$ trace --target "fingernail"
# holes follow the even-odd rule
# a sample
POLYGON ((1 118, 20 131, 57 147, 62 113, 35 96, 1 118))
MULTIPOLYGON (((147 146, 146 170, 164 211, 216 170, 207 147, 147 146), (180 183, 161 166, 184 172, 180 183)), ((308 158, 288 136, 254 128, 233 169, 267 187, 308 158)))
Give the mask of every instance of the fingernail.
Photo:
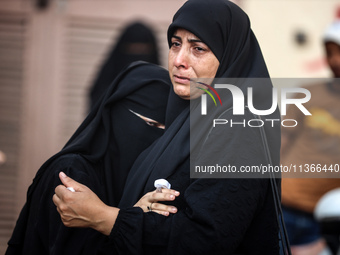
POLYGON ((60 174, 64 179, 66 176, 67 175, 63 172, 60 172, 60 174))
POLYGON ((177 208, 173 207, 171 208, 171 212, 175 212, 173 213, 177 212, 177 208))
POLYGON ((175 196, 174 195, 170 195, 170 199, 173 199, 171 200, 175 199, 175 196))
POLYGON ((179 195, 180 193, 181 192, 175 191, 175 195, 179 195))

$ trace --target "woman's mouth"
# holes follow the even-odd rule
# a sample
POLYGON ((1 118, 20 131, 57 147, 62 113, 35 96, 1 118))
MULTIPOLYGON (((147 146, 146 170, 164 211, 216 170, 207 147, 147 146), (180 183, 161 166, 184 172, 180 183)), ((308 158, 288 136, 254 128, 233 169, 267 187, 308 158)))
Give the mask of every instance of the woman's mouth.
POLYGON ((188 77, 178 75, 174 75, 174 81, 177 83, 183 84, 187 85, 185 84, 190 84, 190 78, 188 77))

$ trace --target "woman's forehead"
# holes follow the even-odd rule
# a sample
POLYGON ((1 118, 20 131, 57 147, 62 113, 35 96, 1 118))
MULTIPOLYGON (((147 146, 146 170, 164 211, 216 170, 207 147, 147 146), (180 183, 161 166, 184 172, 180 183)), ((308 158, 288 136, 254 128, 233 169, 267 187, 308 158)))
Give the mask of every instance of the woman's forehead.
POLYGON ((200 40, 200 38, 196 36, 196 35, 187 30, 183 28, 177 28, 174 33, 173 36, 185 35, 186 36, 191 38, 192 39, 196 39, 200 40))

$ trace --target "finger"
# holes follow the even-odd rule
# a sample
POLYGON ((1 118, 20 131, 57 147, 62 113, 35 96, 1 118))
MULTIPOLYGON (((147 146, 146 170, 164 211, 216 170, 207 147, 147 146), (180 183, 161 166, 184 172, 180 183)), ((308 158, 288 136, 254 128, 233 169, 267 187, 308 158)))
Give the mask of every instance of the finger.
POLYGON ((177 208, 173 206, 166 205, 159 203, 152 203, 151 207, 151 211, 158 211, 162 212, 175 213, 177 212, 177 208))
POLYGON ((63 197, 70 192, 64 185, 58 185, 55 189, 55 193, 59 199, 63 200, 63 197))
POLYGON ((154 210, 151 212, 154 212, 160 214, 164 216, 168 216, 171 214, 169 212, 165 211, 154 210))
POLYGON ((62 203, 62 202, 58 197, 56 194, 54 194, 53 199, 54 204, 56 205, 56 209, 60 216, 62 221, 64 222, 64 218, 65 218, 64 212, 60 209, 60 207, 62 203))
POLYGON ((160 193, 156 192, 154 193, 150 196, 148 200, 149 200, 149 202, 167 201, 171 201, 175 200, 176 196, 171 193, 160 193))
POLYGON ((59 207, 58 206, 61 202, 60 198, 56 195, 58 194, 54 194, 52 198, 53 202, 55 205, 55 206, 59 207))
POLYGON ((61 218, 62 213, 60 209, 57 207, 56 208, 61 218))
MULTIPOLYGON (((180 194, 180 192, 176 191, 177 190, 163 188, 161 193, 166 193, 171 194, 175 196, 179 196, 180 194)), ((159 192, 154 191, 157 193, 159 192)))
POLYGON ((80 191, 81 189, 81 184, 69 177, 63 172, 60 172, 59 175, 59 177, 61 181, 66 187, 67 188, 72 188, 76 191, 80 191))

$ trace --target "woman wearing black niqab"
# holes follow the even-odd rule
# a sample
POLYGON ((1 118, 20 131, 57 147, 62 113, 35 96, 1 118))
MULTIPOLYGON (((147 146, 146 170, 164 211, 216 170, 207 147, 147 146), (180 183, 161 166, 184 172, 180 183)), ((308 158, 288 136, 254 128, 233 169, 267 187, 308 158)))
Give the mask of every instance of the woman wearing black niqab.
MULTIPOLYGON (((239 169, 242 165, 257 166, 271 164, 276 167, 279 163, 280 137, 280 125, 264 125, 264 132, 261 136, 260 129, 250 128, 211 129, 212 118, 230 119, 235 117, 232 113, 232 96, 222 97, 223 107, 208 107, 212 112, 205 123, 198 123, 201 109, 199 100, 183 100, 179 95, 180 87, 175 81, 188 79, 175 74, 171 67, 186 69, 185 64, 174 64, 169 61, 169 70, 175 92, 170 92, 166 118, 166 133, 140 155, 131 169, 118 207, 120 209, 107 242, 102 249, 102 254, 279 254, 278 227, 270 178, 253 179, 239 178, 190 178, 190 161, 200 164, 201 160, 217 154, 218 164, 222 166, 230 164, 239 169), (177 208, 178 212, 167 217, 151 212, 145 213, 141 208, 132 207, 142 195, 153 190, 154 180, 165 177, 171 184, 173 189, 180 191, 180 196, 168 203, 177 208), (263 139, 267 140, 267 152, 263 139)), ((196 36, 191 42, 201 41, 207 45, 219 62, 215 78, 239 78, 235 84, 244 92, 253 85, 243 78, 270 78, 259 46, 250 26, 249 18, 238 6, 226 0, 188 0, 176 13, 168 30, 168 40, 171 52, 178 44, 171 41, 178 36, 178 31, 188 32, 196 36)), ((264 110, 271 108, 272 88, 270 81, 253 86, 254 93, 253 97, 255 109, 264 110)), ((243 118, 247 120, 255 117, 246 106, 243 118)), ((281 119, 277 109, 269 118, 281 119)), ((149 200, 151 208, 156 207, 156 201, 149 200)))
POLYGON ((59 215, 52 201, 55 187, 60 183, 58 175, 62 170, 73 178, 87 185, 108 205, 117 206, 119 202, 128 173, 136 157, 154 141, 163 134, 164 130, 149 125, 129 110, 162 123, 165 123, 165 113, 170 84, 167 71, 161 67, 143 62, 136 62, 123 71, 111 85, 101 104, 93 109, 62 150, 43 164, 36 175, 27 193, 27 200, 18 220, 7 250, 6 254, 29 254, 40 255, 53 254, 57 255, 76 254, 95 254, 95 250, 105 238, 105 236, 91 229, 76 229, 66 228, 62 223, 59 215))

